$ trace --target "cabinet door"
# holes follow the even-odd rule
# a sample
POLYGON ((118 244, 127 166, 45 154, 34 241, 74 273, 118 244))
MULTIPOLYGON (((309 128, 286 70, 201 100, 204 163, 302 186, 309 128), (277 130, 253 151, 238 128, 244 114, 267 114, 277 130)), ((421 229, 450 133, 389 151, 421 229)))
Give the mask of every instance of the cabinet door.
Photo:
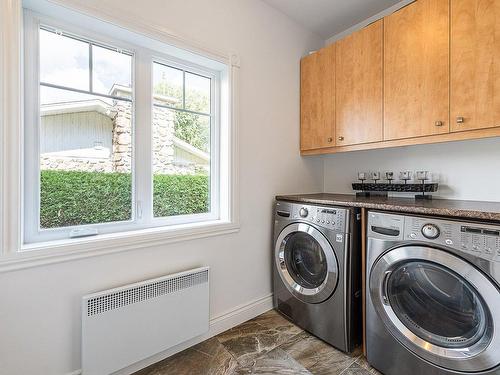
POLYGON ((500 126, 500 0, 451 0, 451 131, 459 131, 500 126))
POLYGON ((301 150, 307 150, 334 146, 335 96, 335 44, 317 51, 301 60, 301 150))
POLYGON ((383 21, 380 20, 357 32, 337 42, 336 57, 336 145, 339 146, 381 141, 383 130, 383 58, 383 21))
POLYGON ((419 0, 385 18, 384 25, 384 139, 388 140, 449 133, 449 0, 419 0))

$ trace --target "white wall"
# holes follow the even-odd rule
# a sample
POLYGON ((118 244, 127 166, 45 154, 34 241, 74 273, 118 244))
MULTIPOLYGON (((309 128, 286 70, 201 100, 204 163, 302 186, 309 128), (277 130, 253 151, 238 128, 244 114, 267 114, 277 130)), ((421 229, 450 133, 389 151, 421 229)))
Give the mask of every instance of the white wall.
POLYGON ((324 192, 348 193, 352 194, 351 182, 357 180, 357 171, 376 171, 427 170, 433 172, 434 176, 440 183, 439 192, 434 196, 449 199, 456 199, 490 201, 500 201, 500 138, 490 138, 492 139, 475 140, 377 150, 343 153, 324 157, 324 192))
POLYGON ((320 158, 302 159, 299 154, 299 58, 308 51, 324 44, 321 39, 297 26, 279 12, 256 0, 153 0, 133 1, 111 0, 79 0, 83 3, 139 18, 220 51, 236 51, 241 58, 240 81, 240 193, 241 229, 238 233, 69 262, 0 274, 0 373, 12 375, 38 374, 47 375, 62 375, 80 368, 80 298, 84 294, 176 271, 204 265, 211 266, 211 318, 217 317, 239 306, 269 295, 271 291, 271 209, 274 194, 321 191, 323 187, 323 164, 320 158))

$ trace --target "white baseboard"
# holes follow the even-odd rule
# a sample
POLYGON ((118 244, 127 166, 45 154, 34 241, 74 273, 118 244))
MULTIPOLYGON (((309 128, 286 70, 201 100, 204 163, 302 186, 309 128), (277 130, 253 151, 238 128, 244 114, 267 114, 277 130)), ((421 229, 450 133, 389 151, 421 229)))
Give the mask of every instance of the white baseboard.
MULTIPOLYGON (((209 331, 205 334, 182 343, 165 351, 157 354, 126 368, 113 373, 113 375, 129 375, 159 361, 208 339, 257 316, 273 308, 272 294, 259 298, 249 303, 241 305, 219 316, 210 319, 210 324, 209 331)), ((82 370, 77 370, 65 375, 82 375, 82 370)))

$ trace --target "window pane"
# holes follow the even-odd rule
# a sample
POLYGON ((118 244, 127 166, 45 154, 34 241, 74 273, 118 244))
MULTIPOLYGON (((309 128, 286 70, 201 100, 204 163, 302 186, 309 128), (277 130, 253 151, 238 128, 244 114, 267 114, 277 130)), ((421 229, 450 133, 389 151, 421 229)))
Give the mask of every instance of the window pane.
POLYGON ((158 217, 202 213, 210 212, 210 156, 209 152, 210 134, 210 120, 209 116, 196 115, 154 106, 153 111, 153 187, 154 193, 153 202, 154 216, 158 217))
POLYGON ((157 63, 153 63, 153 86, 154 102, 157 104, 178 108, 183 108, 183 71, 157 63))
POLYGON ((40 227, 44 229, 80 225, 131 220, 132 214, 132 180, 131 176, 132 150, 131 102, 110 100, 95 96, 78 94, 70 91, 41 87, 40 156, 40 227))
POLYGON ((131 98, 132 66, 132 56, 105 48, 93 45, 92 47, 93 67, 93 92, 103 94, 122 97, 131 98))
POLYGON ((46 83, 84 90, 89 90, 89 44, 75 39, 60 35, 41 29, 40 32, 40 81, 46 83))
POLYGON ((185 102, 186 109, 198 112, 206 113, 210 113, 210 107, 211 79, 194 74, 188 73, 186 71, 185 82, 185 93, 186 97, 185 102))

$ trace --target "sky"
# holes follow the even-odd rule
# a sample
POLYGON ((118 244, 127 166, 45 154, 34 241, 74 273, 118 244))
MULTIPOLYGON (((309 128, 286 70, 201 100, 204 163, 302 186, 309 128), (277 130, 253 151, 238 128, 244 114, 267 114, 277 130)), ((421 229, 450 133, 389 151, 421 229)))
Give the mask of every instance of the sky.
MULTIPOLYGON (((40 30, 40 81, 57 85, 83 90, 89 90, 89 44, 84 42, 43 30, 40 30)), ((102 94, 108 94, 114 83, 131 87, 131 70, 132 60, 131 56, 94 45, 92 49, 93 59, 93 91, 102 94)), ((76 94, 54 89, 42 89, 42 103, 49 103, 90 98, 88 95, 76 94)))
MULTIPOLYGON (((40 81, 61 86, 88 91, 90 85, 89 56, 89 43, 41 29, 40 34, 40 81)), ((92 50, 93 77, 92 82, 93 93, 108 94, 114 83, 124 86, 131 87, 132 77, 132 56, 99 46, 93 45, 92 50)), ((96 98, 90 95, 76 93, 41 86, 41 104, 65 102, 76 100, 83 100, 96 98)), ((155 63, 153 71, 153 85, 166 81, 170 85, 179 87, 182 93, 183 76, 181 70, 155 63)), ((197 75, 186 73, 186 93, 188 97, 189 90, 197 91, 210 97, 210 79, 204 78, 197 75)), ((182 104, 182 96, 178 100, 182 104)))

